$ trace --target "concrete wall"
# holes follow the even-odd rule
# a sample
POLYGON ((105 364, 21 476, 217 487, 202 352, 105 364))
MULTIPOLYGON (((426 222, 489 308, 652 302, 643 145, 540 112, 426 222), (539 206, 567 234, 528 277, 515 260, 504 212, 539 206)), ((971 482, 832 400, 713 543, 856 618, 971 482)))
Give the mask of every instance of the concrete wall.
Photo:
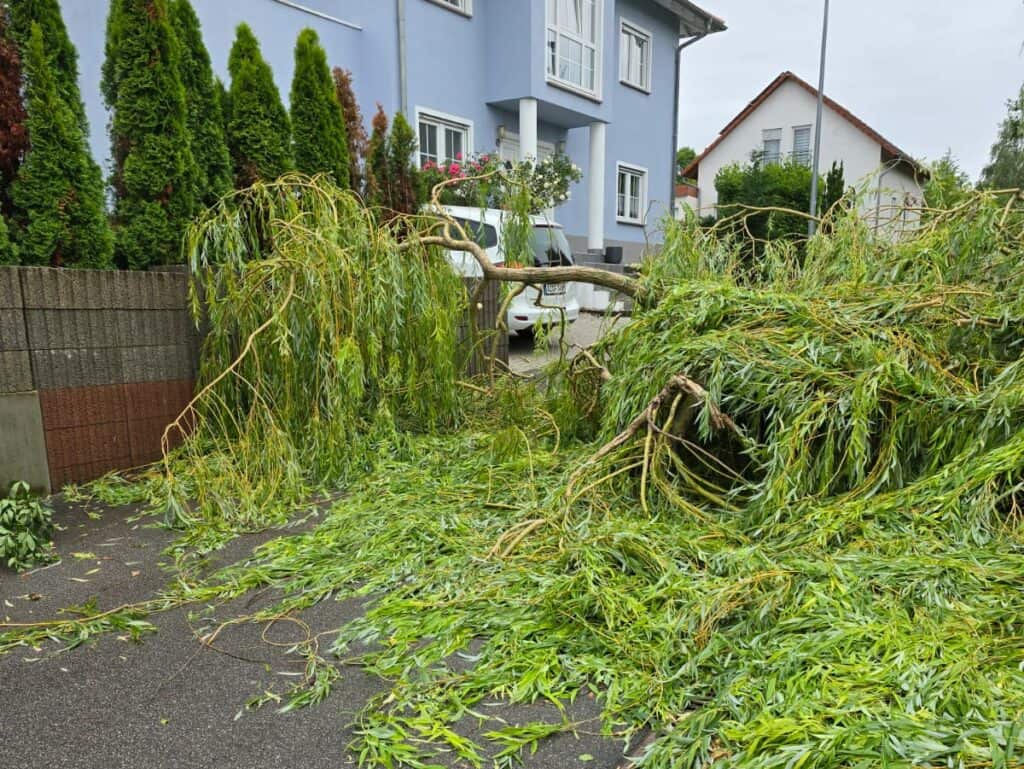
MULTIPOLYGON (((674 73, 678 21, 651 0, 602 0, 601 88, 597 98, 588 98, 548 83, 545 71, 545 0, 474 0, 471 18, 430 0, 406 0, 409 119, 414 122, 416 106, 472 121, 474 152, 488 152, 497 148, 499 125, 518 132, 517 102, 522 97, 535 97, 540 103, 539 139, 555 143, 564 142, 571 159, 588 174, 589 122, 608 122, 605 217, 608 242, 632 244, 637 253, 647 237, 660 242, 657 232, 644 233, 644 228, 615 221, 616 162, 625 162, 648 168, 649 225, 653 227, 669 207, 673 165, 674 73), (619 22, 624 16, 653 34, 652 92, 648 95, 619 83, 619 22)), ((301 29, 312 26, 319 34, 331 64, 352 70, 356 95, 367 123, 380 102, 390 116, 400 109, 396 0, 295 0, 309 9, 362 28, 356 29, 272 0, 192 0, 202 25, 204 38, 219 76, 227 82, 227 59, 238 23, 250 24, 274 73, 283 98, 287 104, 293 70, 293 46, 301 29)), ((99 91, 108 0, 60 0, 66 23, 79 53, 82 92, 90 122, 93 156, 106 165, 110 156, 106 113, 99 91)), ((569 234, 582 237, 587 231, 586 179, 573 190, 573 199, 555 213, 569 234)))
MULTIPOLYGON (((699 209, 701 214, 713 213, 718 200, 714 182, 719 170, 732 163, 748 163, 753 152, 762 150, 762 130, 782 129, 781 153, 788 155, 793 152, 794 126, 811 125, 812 138, 816 119, 816 98, 796 83, 786 81, 737 127, 699 164, 699 209)), ((882 220, 892 216, 889 205, 895 196, 901 204, 906 193, 920 200, 922 196, 921 186, 902 168, 881 169, 882 158, 880 145, 851 123, 826 105, 822 124, 821 169, 823 174, 836 162, 843 162, 846 184, 864 192, 863 207, 865 213, 872 217, 879 199, 883 204, 882 220)))
POLYGON ((0 410, 0 459, 0 482, 25 477, 39 486, 43 478, 54 490, 68 482, 89 480, 112 470, 150 463, 161 456, 160 442, 165 428, 191 398, 198 359, 198 337, 187 310, 187 277, 184 273, 150 272, 78 271, 43 268, 0 268, 0 321, 0 398, 7 410, 0 410), (27 446, 31 459, 26 462, 11 461, 11 446, 27 446), (33 412, 39 413, 38 425, 33 428, 33 412))
MULTIPOLYGON (((192 398, 198 365, 200 339, 188 307, 188 275, 183 272, 125 272, 2 267, 0 271, 0 490, 14 480, 28 480, 37 490, 57 490, 68 482, 86 482, 113 470, 135 467, 157 461, 162 455, 161 439, 168 424, 174 421, 192 398)), ((476 281, 466 283, 476 300, 476 348, 468 317, 458 330, 470 375, 485 371, 484 354, 491 355, 500 301, 499 285, 489 282, 478 294, 476 281)), ((508 336, 500 335, 497 358, 508 363, 508 336)), ((170 437, 175 444, 183 437, 176 430, 170 437)))

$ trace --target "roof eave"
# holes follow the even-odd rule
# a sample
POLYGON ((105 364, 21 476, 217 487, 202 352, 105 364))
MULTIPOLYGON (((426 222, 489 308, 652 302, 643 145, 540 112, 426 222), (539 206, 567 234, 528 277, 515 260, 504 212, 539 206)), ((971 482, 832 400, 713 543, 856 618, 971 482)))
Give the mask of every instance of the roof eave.
POLYGON ((701 36, 724 31, 728 28, 723 20, 704 10, 688 0, 653 0, 660 6, 669 11, 679 19, 680 25, 679 37, 690 37, 701 36))

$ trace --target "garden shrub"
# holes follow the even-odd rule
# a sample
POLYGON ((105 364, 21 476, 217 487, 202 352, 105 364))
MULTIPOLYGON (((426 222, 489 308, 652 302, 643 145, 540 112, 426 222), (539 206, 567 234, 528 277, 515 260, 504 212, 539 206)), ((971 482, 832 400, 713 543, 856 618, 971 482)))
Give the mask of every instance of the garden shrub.
POLYGON ((54 532, 51 509, 45 506, 32 496, 28 484, 20 480, 11 485, 7 498, 0 500, 0 562, 15 570, 24 570, 48 559, 52 546, 51 538, 54 532))
POLYGON ((350 187, 350 159, 345 120, 337 96, 336 87, 328 66, 326 54, 314 29, 305 29, 300 33, 295 50, 295 70, 290 97, 291 107, 292 133, 296 171, 312 176, 321 173, 329 174, 334 182, 342 188, 350 187))

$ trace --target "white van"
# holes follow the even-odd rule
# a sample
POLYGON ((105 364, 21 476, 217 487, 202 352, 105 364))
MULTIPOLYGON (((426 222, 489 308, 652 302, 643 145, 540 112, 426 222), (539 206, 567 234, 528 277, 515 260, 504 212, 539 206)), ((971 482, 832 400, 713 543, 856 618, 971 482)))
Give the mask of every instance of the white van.
MULTIPOLYGON (((580 306, 573 283, 547 284, 540 289, 528 288, 513 300, 509 308, 507 322, 510 331, 531 332, 538 322, 545 325, 553 325, 561 322, 562 318, 571 323, 579 318, 580 306)), ((504 266, 503 219, 506 213, 501 210, 454 206, 445 206, 444 211, 453 218, 483 247, 494 265, 504 266)), ((544 215, 530 217, 533 228, 533 267, 570 266, 574 264, 570 248, 562 227, 544 215)), ((449 251, 449 260, 457 272, 464 277, 479 278, 483 275, 481 268, 471 253, 463 251, 449 251)))

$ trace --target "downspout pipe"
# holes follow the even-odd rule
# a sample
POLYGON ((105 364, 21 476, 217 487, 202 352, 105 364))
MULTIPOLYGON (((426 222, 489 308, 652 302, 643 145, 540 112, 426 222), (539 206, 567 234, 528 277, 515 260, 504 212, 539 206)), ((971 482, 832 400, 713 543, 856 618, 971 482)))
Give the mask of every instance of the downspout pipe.
POLYGON ((710 32, 707 31, 679 42, 676 51, 675 58, 674 107, 673 126, 670 169, 672 169, 670 176, 670 215, 674 218, 676 214, 676 178, 678 170, 676 160, 677 156, 679 133, 679 104, 681 92, 681 63, 683 50, 706 37, 710 32))
POLYGON ((409 120, 407 54, 406 13, 406 0, 396 0, 398 48, 399 94, 400 111, 409 120))

